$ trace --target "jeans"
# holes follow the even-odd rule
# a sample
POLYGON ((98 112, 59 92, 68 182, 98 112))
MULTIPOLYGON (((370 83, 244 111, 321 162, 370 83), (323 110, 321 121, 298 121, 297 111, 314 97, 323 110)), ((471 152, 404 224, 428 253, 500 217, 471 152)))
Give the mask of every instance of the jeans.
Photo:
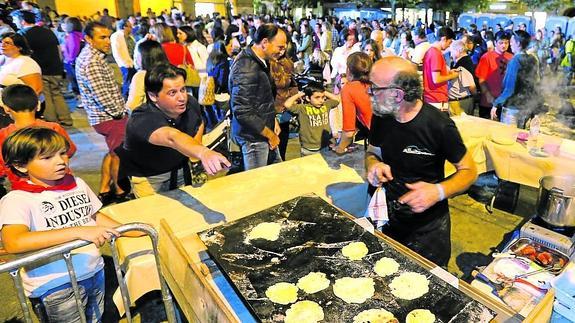
POLYGON ((122 96, 127 97, 129 93, 129 89, 132 78, 136 72, 137 71, 133 68, 121 67, 120 68, 122 75, 122 82, 123 80, 122 87, 122 96))
POLYGON ((77 80, 75 72, 75 64, 69 63, 64 63, 64 68, 66 72, 66 77, 68 81, 71 85, 72 90, 74 94, 79 95, 79 89, 77 80))
MULTIPOLYGON (((80 316, 77 308, 73 290, 70 283, 66 283, 49 291, 39 298, 31 298, 30 300, 34 308, 34 311, 41 322, 68 322, 66 323, 80 322, 80 316)), ((92 277, 78 282, 79 291, 87 322, 101 322, 101 318, 104 310, 104 305, 105 283, 104 270, 102 269, 92 277)))
POLYGON ((573 78, 574 72, 574 68, 567 67, 563 67, 564 77, 564 85, 566 86, 570 86, 573 78))
POLYGON ((245 141, 241 143, 241 148, 243 156, 244 165, 244 169, 247 170, 253 169, 275 163, 281 162, 282 160, 279 154, 279 150, 277 148, 271 152, 268 142, 249 142, 245 141))

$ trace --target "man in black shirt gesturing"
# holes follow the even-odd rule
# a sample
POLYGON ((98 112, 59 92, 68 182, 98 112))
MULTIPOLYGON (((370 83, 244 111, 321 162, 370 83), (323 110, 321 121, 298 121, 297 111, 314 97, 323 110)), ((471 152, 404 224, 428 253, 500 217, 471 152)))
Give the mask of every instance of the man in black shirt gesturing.
POLYGON ((212 175, 231 165, 229 161, 222 155, 209 149, 201 144, 201 138, 203 131, 201 108, 197 101, 186 93, 185 78, 186 74, 184 70, 173 66, 160 64, 156 66, 146 73, 145 80, 145 88, 147 96, 147 102, 135 110, 130 117, 127 124, 124 144, 116 150, 121 162, 120 167, 123 174, 131 177, 133 191, 136 197, 140 197, 174 189, 185 184, 190 186, 191 180, 189 164, 189 157, 199 159, 207 173, 212 175))
POLYGON ((366 163, 368 182, 375 187, 383 186, 386 190, 389 214, 389 221, 381 231, 438 265, 446 267, 450 257, 450 222, 447 198, 466 189, 475 181, 477 174, 475 163, 467 150, 453 121, 431 105, 425 104, 421 101, 422 90, 420 78, 414 65, 400 57, 393 56, 383 58, 374 64, 370 76, 372 83, 369 92, 372 98, 373 114, 368 151, 366 155, 366 163), (456 173, 446 179, 444 173, 444 166, 446 159, 456 167, 456 173))

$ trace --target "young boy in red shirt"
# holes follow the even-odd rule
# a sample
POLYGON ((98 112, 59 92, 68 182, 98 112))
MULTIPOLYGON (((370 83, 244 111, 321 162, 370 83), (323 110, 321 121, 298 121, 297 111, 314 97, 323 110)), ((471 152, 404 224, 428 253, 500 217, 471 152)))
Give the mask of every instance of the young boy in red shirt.
MULTIPOLYGON (((1 129, 0 130, 0 147, 8 136, 17 130, 27 127, 42 127, 51 129, 65 137, 69 147, 67 153, 68 157, 72 157, 76 151, 76 147, 65 130, 59 123, 47 122, 40 119, 36 119, 35 114, 39 101, 35 92, 30 86, 19 84, 7 86, 2 92, 2 106, 4 110, 15 122, 1 129)), ((12 184, 22 178, 15 176, 9 168, 5 166, 4 161, 0 155, 0 184, 4 181, 3 179, 7 177, 12 184)), ((4 195, 0 193, 0 197, 4 195)))

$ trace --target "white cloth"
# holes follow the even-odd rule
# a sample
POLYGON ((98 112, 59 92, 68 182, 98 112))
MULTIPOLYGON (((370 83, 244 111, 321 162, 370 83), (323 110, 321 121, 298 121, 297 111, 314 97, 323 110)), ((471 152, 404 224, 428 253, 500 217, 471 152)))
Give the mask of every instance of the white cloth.
MULTIPOLYGON (((46 191, 39 193, 32 193, 19 190, 14 190, 10 192, 0 200, 0 228, 5 225, 18 224, 27 226, 31 232, 54 230, 78 226, 96 226, 93 216, 103 205, 94 193, 82 179, 76 178, 77 188, 65 191, 46 191)), ((28 266, 22 270, 22 278, 27 296, 39 297, 48 290, 69 282, 69 278, 64 260, 59 256, 44 262, 40 265, 28 266)), ((78 281, 91 277, 105 266, 98 248, 93 244, 72 251, 72 260, 78 281)))
POLYGON ((387 204, 386 197, 386 193, 385 189, 380 187, 376 189, 371 198, 367 208, 365 216, 371 218, 377 228, 381 227, 389 221, 388 209, 387 204))
POLYGON ((474 79, 472 74, 468 70, 461 66, 461 71, 457 79, 449 80, 449 90, 448 95, 449 99, 459 99, 471 96, 471 90, 470 92, 469 87, 474 85, 474 79))
MULTIPOLYGON (((134 67, 134 62, 129 52, 126 41, 124 31, 120 30, 113 33, 110 37, 111 44, 112 54, 115 60, 119 67, 131 68, 134 67)), ((133 38, 131 35, 129 37, 133 38)))
POLYGON ((411 61, 417 65, 421 65, 423 62, 423 58, 428 49, 432 46, 429 42, 426 41, 416 45, 411 54, 411 61))
POLYGON ((198 72, 200 76, 207 76, 206 66, 209 54, 206 47, 198 41, 196 40, 188 45, 187 48, 191 55, 194 67, 198 72))
POLYGON ((339 135, 342 131, 343 125, 343 116, 342 107, 341 100, 337 107, 330 110, 329 113, 329 119, 330 127, 332 134, 333 137, 338 137, 339 139, 339 135))
POLYGON ((332 70, 331 74, 332 78, 340 74, 346 73, 347 65, 347 57, 351 54, 360 50, 354 46, 348 50, 345 45, 335 49, 332 56, 331 62, 332 70))
POLYGON ((39 65, 33 59, 28 56, 22 55, 15 58, 6 58, 5 64, 0 67, 0 84, 6 86, 14 84, 23 84, 20 78, 28 75, 37 74, 41 74, 41 69, 39 65))
POLYGON ((132 78, 129 89, 128 97, 126 103, 126 108, 132 111, 140 106, 146 102, 145 84, 144 83, 146 72, 145 70, 141 70, 136 72, 132 78))
POLYGON ((435 107, 441 111, 446 112, 444 111, 449 111, 449 106, 448 102, 429 102, 427 103, 435 107))

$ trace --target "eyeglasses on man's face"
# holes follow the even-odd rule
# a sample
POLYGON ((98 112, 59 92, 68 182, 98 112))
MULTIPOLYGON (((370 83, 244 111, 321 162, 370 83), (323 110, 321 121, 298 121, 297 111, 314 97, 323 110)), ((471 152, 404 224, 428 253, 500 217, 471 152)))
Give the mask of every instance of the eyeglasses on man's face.
POLYGON ((368 95, 373 96, 378 96, 384 93, 384 91, 394 89, 404 90, 401 87, 397 86, 391 86, 379 87, 376 85, 372 83, 369 87, 368 90, 368 95))

